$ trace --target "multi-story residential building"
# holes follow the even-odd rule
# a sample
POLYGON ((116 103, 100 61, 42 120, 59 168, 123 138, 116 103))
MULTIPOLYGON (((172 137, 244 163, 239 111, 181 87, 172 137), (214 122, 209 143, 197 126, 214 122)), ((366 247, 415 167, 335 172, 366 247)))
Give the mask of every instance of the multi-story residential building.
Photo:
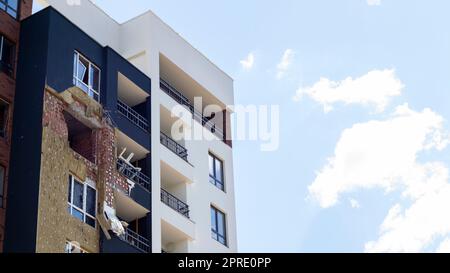
POLYGON ((4 236, 5 214, 7 203, 7 194, 9 162, 12 134, 13 114, 16 77, 16 66, 17 54, 19 46, 19 42, 20 20, 30 15, 32 10, 32 0, 0 0, 0 251, 2 253, 4 236))
POLYGON ((30 44, 19 51, 12 148, 9 173, 8 206, 6 217, 5 251, 16 252, 237 252, 230 116, 229 105, 233 105, 233 80, 213 64, 150 11, 122 24, 116 22, 89 0, 81 0, 79 5, 69 5, 67 1, 49 0, 40 2, 49 6, 22 21, 20 44, 30 44))

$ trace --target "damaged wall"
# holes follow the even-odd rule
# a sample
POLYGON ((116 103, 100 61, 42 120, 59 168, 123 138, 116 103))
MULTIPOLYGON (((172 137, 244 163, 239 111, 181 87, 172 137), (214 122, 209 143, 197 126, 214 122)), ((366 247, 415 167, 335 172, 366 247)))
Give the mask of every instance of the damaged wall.
POLYGON ((102 115, 102 107, 78 88, 74 87, 60 94, 47 87, 44 97, 43 132, 38 220, 36 252, 63 253, 66 240, 79 242, 82 248, 92 252, 99 252, 99 239, 101 230, 97 221, 97 228, 93 228, 70 215, 67 209, 67 202, 69 174, 73 174, 82 182, 88 178, 95 182, 98 195, 97 206, 97 218, 100 214, 104 200, 111 206, 113 202, 113 189, 115 183, 124 183, 123 178, 116 172, 115 130, 102 115), (93 130, 94 158, 95 164, 84 158, 72 150, 69 145, 67 124, 64 115, 65 110, 93 130))

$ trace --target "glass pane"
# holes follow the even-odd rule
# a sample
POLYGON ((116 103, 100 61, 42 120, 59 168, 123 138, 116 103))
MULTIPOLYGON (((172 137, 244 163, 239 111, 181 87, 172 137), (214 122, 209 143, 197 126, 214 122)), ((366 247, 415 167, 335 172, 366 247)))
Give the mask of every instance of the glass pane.
POLYGON ((18 0, 8 0, 8 6, 14 9, 15 10, 19 9, 18 8, 18 0))
POLYGON ((99 91, 100 79, 100 74, 98 69, 91 65, 91 67, 90 74, 91 72, 90 79, 90 85, 95 91, 99 91))
POLYGON ((72 204, 73 204, 82 210, 84 201, 83 194, 84 189, 83 184, 82 184, 75 180, 74 182, 73 191, 73 200, 72 204))
POLYGON ((74 55, 73 68, 73 73, 74 77, 77 77, 77 67, 78 59, 78 55, 75 51, 74 55))
POLYGON ((222 172, 222 162, 220 160, 216 159, 215 162, 215 171, 216 177, 215 175, 216 180, 217 180, 221 182, 222 182, 223 173, 222 172))
POLYGON ((6 128, 7 114, 8 108, 8 104, 7 104, 1 100, 0 101, 0 137, 4 137, 5 135, 6 128))
POLYGON ((86 211, 89 215, 96 216, 96 191, 92 188, 88 186, 86 192, 86 211))
POLYGON ((71 213, 74 217, 79 219, 80 220, 84 222, 84 214, 80 211, 77 209, 72 207, 72 213, 71 213))
POLYGON ((6 10, 6 7, 4 3, 0 2, 0 9, 5 10, 6 10))
POLYGON ((94 220, 96 219, 89 217, 91 216, 86 215, 86 223, 91 226, 95 228, 96 221, 94 220))
POLYGON ((4 39, 3 44, 2 57, 2 61, 8 65, 8 66, 12 67, 13 63, 14 63, 15 51, 15 44, 10 41, 6 39, 4 39))
POLYGON ((211 208, 211 228, 213 231, 217 231, 217 227, 216 214, 216 210, 213 208, 211 208))
POLYGON ((225 215, 223 213, 219 212, 218 211, 217 216, 218 233, 218 234, 224 237, 225 235, 225 215))
POLYGON ((17 16, 17 12, 14 10, 10 8, 8 8, 7 11, 7 13, 11 15, 12 17, 16 18, 17 16))
POLYGON ((78 68, 78 76, 77 74, 78 79, 83 80, 81 81, 87 85, 89 84, 88 78, 89 78, 88 72, 87 70, 89 66, 89 64, 85 59, 80 56, 79 55, 78 68))
POLYGON ((210 154, 209 156, 209 172, 210 176, 214 177, 214 159, 210 154))

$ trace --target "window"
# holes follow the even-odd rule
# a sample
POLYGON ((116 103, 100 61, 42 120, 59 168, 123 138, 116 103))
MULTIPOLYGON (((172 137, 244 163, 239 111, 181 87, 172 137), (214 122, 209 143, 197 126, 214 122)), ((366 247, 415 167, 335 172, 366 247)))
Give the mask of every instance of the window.
POLYGON ((99 101, 100 83, 100 69, 80 54, 77 52, 75 52, 74 57, 74 68, 73 66, 74 75, 73 80, 75 85, 79 87, 91 97, 98 101, 99 101))
POLYGON ((85 223, 95 228, 96 226, 96 215, 97 193, 92 182, 88 180, 86 183, 82 183, 70 175, 69 178, 68 206, 68 210, 71 215, 85 223))
POLYGON ((227 245, 226 232, 226 223, 225 214, 220 211, 214 207, 212 205, 211 207, 211 224, 212 238, 217 241, 226 246, 227 245))
POLYGON ((0 165, 0 208, 3 208, 4 194, 4 185, 6 172, 4 167, 0 165))
POLYGON ((65 253, 73 254, 77 253, 78 254, 85 254, 89 252, 80 247, 79 243, 77 242, 73 242, 67 241, 65 245, 65 253))
POLYGON ((218 188, 222 190, 223 191, 225 190, 224 183, 223 166, 223 162, 219 159, 210 153, 209 156, 209 181, 218 188))
POLYGON ((8 103, 0 99, 0 137, 2 137, 2 138, 6 137, 7 122, 8 116, 8 103))
MULTIPOLYGON (((15 55, 15 44, 6 38, 4 36, 0 35, 0 71, 2 71, 11 76, 13 75, 13 67, 15 55)), ((0 0, 0 7, 1 5, 1 1, 3 0, 0 0)))
POLYGON ((0 9, 5 11, 10 15, 15 18, 17 18, 18 12, 18 8, 19 4, 18 1, 20 0, 0 0, 0 9))

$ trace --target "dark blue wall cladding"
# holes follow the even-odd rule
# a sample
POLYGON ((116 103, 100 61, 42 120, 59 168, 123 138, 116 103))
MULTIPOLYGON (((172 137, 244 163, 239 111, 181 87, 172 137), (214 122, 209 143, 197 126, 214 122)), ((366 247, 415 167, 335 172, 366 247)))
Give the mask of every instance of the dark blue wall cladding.
POLYGON ((48 50, 48 31, 50 23, 50 16, 51 10, 47 9, 24 20, 21 25, 20 44, 17 69, 16 90, 14 105, 14 114, 13 133, 9 173, 8 196, 8 205, 6 217, 4 252, 23 253, 36 252, 36 242, 40 169, 42 134, 43 92, 45 85, 48 50))
MULTIPOLYGON (((117 112, 117 77, 119 72, 126 76, 147 93, 151 93, 151 82, 149 78, 111 48, 102 46, 52 7, 48 7, 22 21, 19 55, 18 59, 11 158, 9 173, 8 206, 6 221, 4 248, 5 252, 35 252, 37 225, 42 132, 43 94, 46 84, 58 92, 62 92, 73 86, 73 60, 74 52, 78 51, 101 69, 101 102, 106 110, 110 113, 120 129, 144 147, 150 150, 150 133, 138 128, 117 112)), ((150 123, 150 96, 146 103, 146 108, 139 105, 139 111, 143 111, 150 123)), ((148 195, 145 200, 140 200, 145 204, 150 204, 148 195)))

